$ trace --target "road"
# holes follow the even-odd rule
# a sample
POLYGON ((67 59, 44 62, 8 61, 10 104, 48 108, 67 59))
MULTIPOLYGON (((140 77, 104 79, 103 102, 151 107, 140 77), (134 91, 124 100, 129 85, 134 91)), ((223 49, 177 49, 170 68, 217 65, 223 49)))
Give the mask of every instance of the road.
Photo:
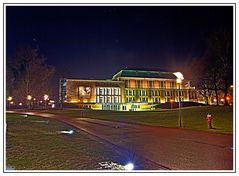
POLYGON ((31 114, 54 119, 64 122, 90 134, 96 140, 105 144, 110 148, 125 155, 125 157, 138 163, 138 169, 145 169, 156 170, 160 169, 181 170, 233 170, 233 136, 231 135, 207 132, 193 130, 172 128, 156 127, 108 121, 88 118, 70 117, 55 115, 41 112, 35 113, 31 113, 31 114), (149 165, 149 167, 139 166, 140 161, 149 165))

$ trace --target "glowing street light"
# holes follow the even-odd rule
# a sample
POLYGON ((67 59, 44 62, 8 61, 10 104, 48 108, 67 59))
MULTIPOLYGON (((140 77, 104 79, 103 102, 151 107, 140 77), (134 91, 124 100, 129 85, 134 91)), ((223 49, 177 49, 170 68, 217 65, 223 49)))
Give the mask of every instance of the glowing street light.
POLYGON ((30 101, 32 98, 31 94, 30 96, 29 94, 27 97, 27 101, 28 99, 30 101))
POLYGON ((10 109, 10 105, 13 103, 11 103, 13 99, 14 98, 10 96, 7 98, 8 102, 8 106, 10 109))
POLYGON ((44 98, 45 101, 48 100, 49 96, 46 94, 45 93, 44 98))
POLYGON ((180 101, 181 97, 181 92, 180 94, 181 90, 180 86, 182 82, 182 81, 184 78, 182 73, 180 72, 176 72, 173 74, 177 77, 176 82, 178 84, 179 90, 178 94, 179 98, 179 126, 181 129, 182 125, 181 110, 181 101, 180 103, 181 99, 180 101))
POLYGON ((32 96, 31 95, 27 95, 28 105, 29 110, 30 108, 31 104, 30 106, 30 102, 32 98, 32 96))
POLYGON ((45 110, 47 106, 47 101, 49 98, 49 97, 46 93, 44 96, 45 106, 45 110))

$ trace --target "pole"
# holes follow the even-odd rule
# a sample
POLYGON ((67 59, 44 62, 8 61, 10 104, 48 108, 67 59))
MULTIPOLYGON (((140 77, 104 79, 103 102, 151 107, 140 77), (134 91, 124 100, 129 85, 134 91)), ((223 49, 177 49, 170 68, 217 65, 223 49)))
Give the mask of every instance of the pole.
POLYGON ((180 93, 181 95, 180 90, 181 90, 180 87, 180 82, 179 84, 179 123, 180 129, 182 127, 181 120, 181 103, 180 100, 181 102, 180 98, 181 97, 180 93))
POLYGON ((30 100, 28 100, 28 108, 30 111, 30 100))

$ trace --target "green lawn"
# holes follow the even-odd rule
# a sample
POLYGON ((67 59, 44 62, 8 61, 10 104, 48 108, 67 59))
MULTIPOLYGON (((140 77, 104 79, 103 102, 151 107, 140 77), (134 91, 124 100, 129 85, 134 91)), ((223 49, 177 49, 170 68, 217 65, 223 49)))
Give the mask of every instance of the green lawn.
POLYGON ((66 135, 57 133, 57 131, 71 129, 73 128, 67 125, 56 121, 34 116, 29 116, 26 118, 16 114, 7 114, 6 117, 7 126, 6 143, 6 162, 7 166, 15 168, 17 170, 94 170, 100 168, 99 162, 108 161, 118 161, 119 157, 117 154, 107 150, 104 145, 97 142, 87 136, 80 131, 78 131, 72 135, 66 135))
MULTIPOLYGON (((102 111, 84 110, 84 113, 80 110, 70 110, 65 109, 63 110, 50 110, 48 111, 57 114, 74 116, 81 117, 85 117, 101 119, 108 120, 119 121, 157 126, 168 127, 178 127, 178 109, 174 110, 170 110, 149 112, 133 112, 111 111, 102 111)), ((182 114, 183 128, 200 130, 232 134, 233 130, 233 107, 213 106, 205 106, 197 107, 192 107, 182 108, 182 114), (206 116, 208 112, 213 116, 214 120, 213 121, 213 125, 214 129, 207 129, 207 123, 206 116)))

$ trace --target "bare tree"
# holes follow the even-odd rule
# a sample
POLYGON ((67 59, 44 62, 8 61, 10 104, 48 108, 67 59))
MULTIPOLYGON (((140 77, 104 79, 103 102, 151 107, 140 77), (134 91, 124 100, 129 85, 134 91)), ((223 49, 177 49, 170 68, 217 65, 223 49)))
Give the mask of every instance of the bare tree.
POLYGON ((50 89, 49 82, 51 79, 54 73, 54 68, 50 66, 48 66, 45 62, 45 58, 43 57, 39 54, 37 49, 33 49, 28 47, 27 48, 23 48, 16 52, 13 58, 9 72, 10 71, 12 71, 14 76, 14 88, 11 92, 15 99, 19 100, 17 101, 25 102, 26 100, 27 95, 30 95, 38 100, 42 98, 44 94, 50 94, 50 89))
POLYGON ((227 95, 228 95, 229 88, 232 83, 233 79, 233 51, 232 34, 228 32, 223 31, 217 33, 213 36, 210 39, 209 49, 211 50, 211 54, 214 58, 215 56, 215 62, 217 62, 217 69, 219 76, 221 80, 221 89, 224 93, 225 106, 226 105, 228 105, 227 95))
POLYGON ((228 95, 229 88, 232 83, 233 62, 232 51, 232 37, 229 32, 223 32, 225 31, 216 33, 209 38, 208 42, 208 46, 206 51, 201 62, 197 64, 201 66, 199 67, 197 66, 195 70, 197 70, 198 74, 196 74, 196 84, 199 89, 205 94, 205 97, 211 91, 215 94, 217 102, 217 106, 219 103, 219 97, 218 93, 221 89, 224 93, 225 106, 226 105, 228 105, 227 95, 228 95))

